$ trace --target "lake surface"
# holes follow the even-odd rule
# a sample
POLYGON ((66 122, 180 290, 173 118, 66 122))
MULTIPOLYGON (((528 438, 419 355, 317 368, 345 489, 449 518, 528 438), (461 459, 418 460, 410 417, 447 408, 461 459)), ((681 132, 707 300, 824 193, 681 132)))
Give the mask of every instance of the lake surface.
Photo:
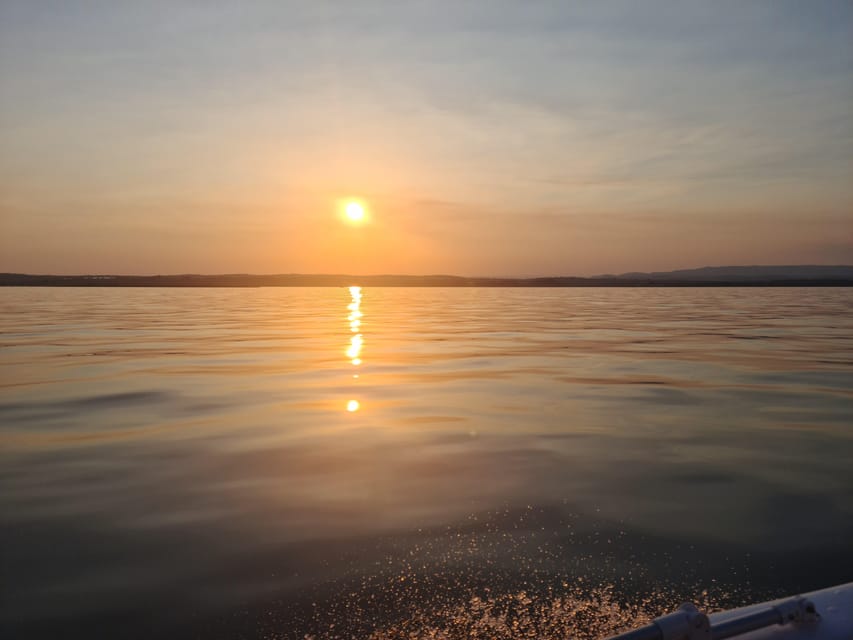
POLYGON ((0 294, 0 632, 3 637, 122 638, 431 637, 597 637, 693 598, 718 607, 853 581, 853 289, 781 288, 396 289, 392 288, 130 289, 5 288, 0 294))

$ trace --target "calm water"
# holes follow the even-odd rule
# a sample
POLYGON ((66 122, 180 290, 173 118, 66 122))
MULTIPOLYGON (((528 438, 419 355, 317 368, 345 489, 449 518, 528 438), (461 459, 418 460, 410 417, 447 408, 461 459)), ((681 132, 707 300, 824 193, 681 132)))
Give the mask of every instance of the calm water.
POLYGON ((0 290, 0 628, 11 637, 366 637, 516 637, 522 635, 594 637, 690 597, 720 606, 853 580, 853 289, 62 289, 0 290))

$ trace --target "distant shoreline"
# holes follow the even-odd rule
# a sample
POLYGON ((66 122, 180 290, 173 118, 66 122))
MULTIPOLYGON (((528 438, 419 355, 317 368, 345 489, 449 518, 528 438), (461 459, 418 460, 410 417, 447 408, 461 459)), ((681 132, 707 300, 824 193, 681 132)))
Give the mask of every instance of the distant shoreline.
POLYGON ((168 275, 160 276, 48 275, 0 274, 0 286, 61 287, 170 287, 178 288, 205 287, 255 288, 260 287, 342 287, 356 285, 378 287, 786 287, 853 287, 853 277, 820 277, 748 276, 721 278, 668 277, 664 274, 594 277, 497 278, 449 276, 444 275, 424 276, 373 275, 369 276, 289 274, 285 275, 168 275))

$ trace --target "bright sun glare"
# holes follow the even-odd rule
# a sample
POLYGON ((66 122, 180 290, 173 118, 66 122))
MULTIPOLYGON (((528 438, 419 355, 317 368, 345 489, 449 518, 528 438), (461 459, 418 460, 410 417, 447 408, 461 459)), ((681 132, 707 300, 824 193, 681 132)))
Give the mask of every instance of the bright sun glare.
POLYGON ((356 201, 348 201, 345 206, 345 212, 347 219, 353 222, 362 222, 365 218, 365 209, 363 205, 356 201))

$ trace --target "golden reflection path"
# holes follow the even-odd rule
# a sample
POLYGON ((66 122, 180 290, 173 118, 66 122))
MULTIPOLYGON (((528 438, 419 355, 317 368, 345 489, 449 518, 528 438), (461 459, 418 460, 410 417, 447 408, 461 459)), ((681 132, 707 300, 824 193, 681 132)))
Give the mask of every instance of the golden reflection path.
MULTIPOLYGON (((351 335, 349 346, 346 351, 347 356, 354 367, 360 366, 362 361, 360 357, 363 345, 363 337, 360 331, 362 314, 360 307, 362 299, 361 286, 350 286, 349 290, 351 297, 351 301, 347 307, 349 314, 347 318, 352 336, 351 335)), ((359 401, 355 399, 350 399, 347 404, 347 411, 352 412, 358 411, 360 407, 359 401)), ((359 376, 358 372, 353 372, 353 378, 357 380, 359 376)))

